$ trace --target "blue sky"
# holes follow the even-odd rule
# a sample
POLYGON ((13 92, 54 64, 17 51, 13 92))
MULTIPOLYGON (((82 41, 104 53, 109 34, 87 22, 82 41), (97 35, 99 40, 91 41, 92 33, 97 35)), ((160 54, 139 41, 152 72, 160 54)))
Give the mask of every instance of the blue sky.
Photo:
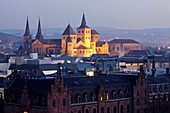
POLYGON ((170 0, 0 0, 0 29, 24 29, 27 15, 28 13, 30 24, 31 29, 37 28, 38 18, 40 15, 43 28, 61 28, 66 27, 69 21, 73 27, 79 27, 82 16, 84 10, 86 17, 88 25, 92 27, 102 27, 125 28, 170 28, 170 10, 169 3, 170 5, 170 0))

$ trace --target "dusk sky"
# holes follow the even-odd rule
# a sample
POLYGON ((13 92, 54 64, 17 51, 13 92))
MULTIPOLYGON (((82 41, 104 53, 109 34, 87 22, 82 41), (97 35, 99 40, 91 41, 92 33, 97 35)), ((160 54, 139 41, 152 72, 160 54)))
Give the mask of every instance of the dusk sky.
POLYGON ((124 28, 170 28, 170 0, 0 0, 0 29, 24 29, 27 15, 29 16, 30 28, 33 29, 37 28, 37 24, 39 16, 41 17, 42 27, 45 28, 65 28, 69 22, 70 22, 73 27, 79 27, 82 16, 84 10, 86 17, 87 22, 90 27, 101 27, 124 28))

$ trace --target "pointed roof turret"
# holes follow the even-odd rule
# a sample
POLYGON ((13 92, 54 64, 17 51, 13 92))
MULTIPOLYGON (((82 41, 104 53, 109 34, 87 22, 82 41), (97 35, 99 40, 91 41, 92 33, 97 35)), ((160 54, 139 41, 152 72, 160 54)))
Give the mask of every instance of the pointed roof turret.
POLYGON ((68 24, 67 28, 65 30, 62 35, 76 35, 76 34, 70 24, 68 24))
POLYGON ((31 36, 30 30, 29 27, 28 15, 27 18, 26 27, 25 31, 24 36, 31 36))
POLYGON ((153 54, 153 58, 152 67, 152 75, 156 76, 156 72, 155 63, 155 56, 153 54))
POLYGON ((89 28, 86 23, 85 14, 83 14, 82 20, 81 24, 79 28, 89 28))
POLYGON ((41 27, 40 19, 39 17, 38 29, 36 37, 36 39, 43 39, 43 37, 41 27))

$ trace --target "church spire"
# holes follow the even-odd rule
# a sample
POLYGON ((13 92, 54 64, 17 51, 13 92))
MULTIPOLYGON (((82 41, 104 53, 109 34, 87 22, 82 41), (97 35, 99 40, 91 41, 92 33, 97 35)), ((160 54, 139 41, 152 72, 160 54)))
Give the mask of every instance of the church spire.
POLYGON ((80 27, 78 28, 88 28, 85 17, 85 14, 83 13, 82 21, 80 27))
POLYGON ((43 39, 42 31, 41 28, 41 24, 40 19, 39 17, 38 29, 36 37, 36 39, 43 39))
POLYGON ((31 36, 30 30, 29 27, 28 15, 27 18, 26 27, 25 31, 24 36, 31 36))

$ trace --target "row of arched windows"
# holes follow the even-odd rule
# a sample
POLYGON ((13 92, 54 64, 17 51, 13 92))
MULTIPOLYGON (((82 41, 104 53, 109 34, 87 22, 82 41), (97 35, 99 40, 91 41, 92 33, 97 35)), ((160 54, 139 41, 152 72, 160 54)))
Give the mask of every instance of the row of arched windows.
MULTIPOLYGON (((94 93, 93 92, 90 94, 89 94, 85 92, 82 96, 80 93, 77 93, 75 96, 75 97, 72 98, 72 103, 78 103, 83 102, 96 101, 98 96, 94 93)), ((127 88, 124 93, 120 88, 117 92, 115 90, 108 92, 110 91, 106 91, 106 100, 114 99, 129 98, 130 96, 129 90, 127 88)), ((102 98, 104 98, 103 96, 102 98)))
MULTIPOLYGON (((97 109, 95 108, 93 108, 92 113, 101 113, 105 113, 104 107, 101 107, 100 112, 97 112, 97 109)), ((119 113, 124 113, 124 106, 122 105, 121 104, 119 113)), ((118 108, 119 107, 115 106, 113 108, 113 113, 118 113, 118 108)), ((126 113, 130 113, 130 108, 128 104, 126 107, 126 113)), ((107 106, 106 113, 111 113, 111 109, 112 108, 108 107, 107 106)), ((90 112, 87 108, 84 113, 90 113, 90 112)), ((76 113, 82 113, 82 111, 80 110, 76 113)), ((74 113, 72 110, 70 113, 74 113)))

